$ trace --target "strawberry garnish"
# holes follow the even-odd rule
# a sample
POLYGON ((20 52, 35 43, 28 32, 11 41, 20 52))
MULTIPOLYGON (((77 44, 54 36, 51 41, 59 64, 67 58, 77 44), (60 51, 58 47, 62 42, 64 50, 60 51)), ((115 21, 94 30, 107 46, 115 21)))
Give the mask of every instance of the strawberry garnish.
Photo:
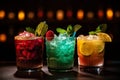
POLYGON ((52 40, 54 37, 54 32, 51 30, 49 30, 48 32, 47 30, 46 37, 48 41, 52 40))

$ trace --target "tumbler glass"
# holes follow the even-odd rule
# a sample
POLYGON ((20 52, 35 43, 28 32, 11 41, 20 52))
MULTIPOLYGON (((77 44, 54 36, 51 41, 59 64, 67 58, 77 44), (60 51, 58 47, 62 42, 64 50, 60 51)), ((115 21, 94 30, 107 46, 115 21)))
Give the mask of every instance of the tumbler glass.
POLYGON ((52 71, 65 72, 69 71, 73 68, 74 64, 74 60, 75 46, 75 42, 76 44, 75 39, 74 37, 70 37, 60 36, 61 37, 55 36, 55 38, 53 40, 49 41, 46 39, 46 46, 47 60, 47 64, 49 71, 52 71))
POLYGON ((34 37, 36 36, 32 37, 17 36, 15 36, 15 42, 16 56, 16 63, 18 71, 38 71, 42 68, 43 64, 43 57, 44 43, 44 38, 42 37, 34 37))

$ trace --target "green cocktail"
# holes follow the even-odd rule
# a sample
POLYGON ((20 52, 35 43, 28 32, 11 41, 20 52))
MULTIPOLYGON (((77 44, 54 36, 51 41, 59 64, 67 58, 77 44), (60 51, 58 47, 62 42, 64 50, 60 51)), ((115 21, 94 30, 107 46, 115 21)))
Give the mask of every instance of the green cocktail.
POLYGON ((47 59, 47 63, 49 70, 66 71, 72 69, 74 64, 74 58, 75 44, 75 39, 76 38, 72 37, 65 36, 65 34, 62 35, 62 34, 59 36, 54 37, 54 39, 50 41, 46 39, 46 47, 47 59))
POLYGON ((53 31, 49 30, 46 34, 46 46, 47 60, 47 64, 49 71, 53 71, 64 72, 69 71, 73 68, 74 64, 74 60, 75 46, 76 42, 75 35, 74 31, 75 32, 79 29, 80 29, 81 26, 79 25, 77 25, 73 28, 77 28, 74 30, 73 31, 72 26, 69 25, 67 28, 67 30, 60 28, 55 29, 59 32, 59 34, 57 37, 56 33, 55 35, 53 31))

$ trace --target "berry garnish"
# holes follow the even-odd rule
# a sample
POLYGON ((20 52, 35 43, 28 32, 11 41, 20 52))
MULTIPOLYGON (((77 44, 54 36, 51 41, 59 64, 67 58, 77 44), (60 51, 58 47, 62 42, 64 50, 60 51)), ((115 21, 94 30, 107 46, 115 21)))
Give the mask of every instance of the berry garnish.
POLYGON ((50 31, 47 31, 46 36, 47 40, 49 40, 49 41, 53 39, 54 37, 54 32, 52 30, 48 30, 50 31))

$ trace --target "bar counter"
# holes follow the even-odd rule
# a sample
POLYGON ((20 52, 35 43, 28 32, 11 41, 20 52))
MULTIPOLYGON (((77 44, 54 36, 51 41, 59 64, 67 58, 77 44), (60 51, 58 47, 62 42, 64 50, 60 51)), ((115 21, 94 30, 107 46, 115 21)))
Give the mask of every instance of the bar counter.
POLYGON ((67 72, 55 72, 53 73, 49 72, 47 67, 45 64, 43 67, 41 70, 42 71, 36 72, 18 72, 16 66, 14 62, 1 62, 0 65, 0 80, 120 80, 120 68, 119 70, 120 65, 120 61, 109 61, 107 65, 105 65, 102 71, 100 71, 102 72, 98 74, 93 72, 94 73, 90 72, 86 72, 80 71, 80 70, 79 66, 75 66, 72 70, 73 71, 67 72))

